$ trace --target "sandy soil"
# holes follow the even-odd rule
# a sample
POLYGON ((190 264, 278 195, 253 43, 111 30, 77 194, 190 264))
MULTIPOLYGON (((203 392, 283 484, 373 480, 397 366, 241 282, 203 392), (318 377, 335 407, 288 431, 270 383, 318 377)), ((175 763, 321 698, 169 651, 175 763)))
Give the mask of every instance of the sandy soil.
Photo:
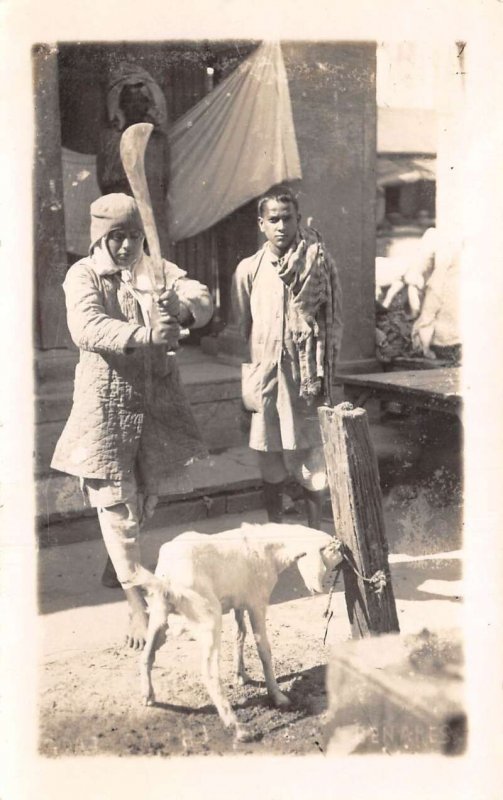
POLYGON ((326 708, 325 671, 329 650, 323 643, 323 615, 326 597, 294 601, 295 608, 289 608, 290 625, 279 605, 269 613, 269 629, 276 670, 281 688, 291 699, 291 709, 279 712, 269 706, 260 665, 251 640, 244 646, 252 684, 242 687, 232 686, 232 632, 229 617, 224 620, 222 655, 222 682, 240 721, 251 727, 256 738, 250 743, 236 745, 231 734, 225 731, 199 679, 197 644, 186 634, 168 640, 158 654, 153 673, 157 702, 151 709, 141 706, 137 673, 137 655, 120 648, 91 651, 44 663, 41 690, 41 752, 47 756, 88 754, 143 755, 240 754, 266 752, 270 754, 313 754, 321 751, 323 713, 326 708), (305 633, 310 626, 313 630, 312 636, 305 633))
MULTIPOLYGON (((153 675, 157 705, 147 708, 141 704, 138 677, 138 655, 120 646, 126 609, 120 593, 98 588, 104 552, 100 541, 47 549, 41 572, 41 618, 45 639, 40 667, 40 751, 44 756, 113 754, 120 756, 144 755, 321 754, 324 748, 324 720, 328 703, 325 687, 325 673, 331 650, 351 636, 341 584, 331 601, 334 613, 325 644, 327 595, 308 597, 295 566, 283 574, 274 593, 268 615, 269 635, 278 682, 291 701, 289 709, 279 711, 269 707, 262 672, 251 634, 245 643, 245 658, 252 683, 244 688, 232 685, 233 620, 227 614, 223 621, 221 671, 223 685, 240 721, 253 729, 254 739, 248 743, 235 743, 231 734, 226 732, 200 681, 198 646, 188 635, 171 636, 158 653, 153 675), (72 569, 79 558, 83 574, 78 577, 72 569), (79 580, 87 593, 78 596, 79 580)), ((461 498, 458 484, 442 466, 423 484, 397 485, 389 487, 384 504, 394 592, 401 632, 461 627, 461 498)), ((208 532, 240 524, 227 517, 196 526, 208 532)), ((264 521, 262 512, 253 512, 246 521, 264 521)), ((159 543, 152 534, 152 559, 159 543)))
MULTIPOLYGON (((157 703, 153 708, 141 704, 138 675, 138 655, 119 645, 120 628, 115 631, 116 647, 93 642, 89 633, 83 647, 62 649, 45 657, 41 668, 40 697, 40 752, 46 756, 111 754, 118 755, 199 755, 240 754, 297 755, 322 753, 327 744, 324 740, 324 719, 328 703, 324 677, 332 649, 351 637, 341 585, 332 598, 334 615, 327 630, 326 617, 327 595, 303 596, 300 577, 296 568, 282 574, 276 595, 279 601, 269 607, 268 628, 278 682, 291 701, 291 708, 280 711, 269 707, 261 666, 250 634, 245 645, 245 658, 252 683, 244 687, 232 685, 233 620, 229 614, 223 619, 221 670, 223 686, 241 722, 252 728, 254 741, 236 744, 231 734, 225 731, 200 679, 198 645, 188 634, 172 635, 158 652, 153 677, 157 703)), ((417 632, 423 628, 459 628, 462 604, 460 551, 441 553, 432 556, 397 554, 391 556, 393 586, 402 633, 417 632)), ((111 610, 101 606, 85 611, 92 614, 76 625, 98 624, 111 610)))

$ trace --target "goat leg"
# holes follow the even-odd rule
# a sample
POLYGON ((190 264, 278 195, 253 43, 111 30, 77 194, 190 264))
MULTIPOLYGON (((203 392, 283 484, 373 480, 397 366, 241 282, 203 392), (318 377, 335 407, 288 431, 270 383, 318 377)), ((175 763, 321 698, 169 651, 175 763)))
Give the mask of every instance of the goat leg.
POLYGON ((290 700, 280 689, 277 683, 272 664, 271 650, 267 636, 265 616, 265 609, 248 609, 251 624, 259 656, 262 663, 268 694, 276 707, 284 707, 290 705, 290 700))
POLYGON ((211 625, 206 625, 201 629, 199 638, 202 648, 202 676, 209 695, 214 704, 223 723, 226 728, 233 730, 236 741, 250 741, 253 737, 250 731, 240 724, 228 700, 223 691, 219 675, 220 635, 221 627, 221 617, 212 621, 211 625))
POLYGON ((145 647, 141 654, 140 661, 140 676, 141 692, 145 705, 152 706, 155 702, 155 697, 151 677, 151 673, 157 650, 165 640, 164 632, 167 626, 167 612, 165 606, 160 597, 152 600, 150 606, 150 611, 146 642, 145 647))
POLYGON ((250 678, 245 669, 243 654, 244 643, 246 636, 246 626, 244 618, 244 609, 235 609, 234 612, 236 623, 236 634, 235 645, 234 662, 235 680, 237 684, 244 685, 250 682, 250 678))

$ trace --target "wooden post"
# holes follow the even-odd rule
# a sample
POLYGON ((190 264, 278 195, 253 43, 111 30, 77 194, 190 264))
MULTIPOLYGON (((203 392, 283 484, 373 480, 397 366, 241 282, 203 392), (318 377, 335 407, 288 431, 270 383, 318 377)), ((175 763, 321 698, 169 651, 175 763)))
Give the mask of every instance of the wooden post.
POLYGON ((335 525, 335 534, 344 544, 348 555, 357 571, 366 578, 370 578, 378 571, 382 570, 386 577, 386 585, 380 594, 375 592, 371 585, 356 574, 348 563, 344 561, 343 569, 346 603, 353 636, 358 638, 375 634, 398 632, 399 627, 388 562, 388 549, 385 534, 377 461, 370 437, 367 415, 363 408, 355 408, 349 403, 342 403, 333 408, 321 407, 318 411, 322 436, 335 525))

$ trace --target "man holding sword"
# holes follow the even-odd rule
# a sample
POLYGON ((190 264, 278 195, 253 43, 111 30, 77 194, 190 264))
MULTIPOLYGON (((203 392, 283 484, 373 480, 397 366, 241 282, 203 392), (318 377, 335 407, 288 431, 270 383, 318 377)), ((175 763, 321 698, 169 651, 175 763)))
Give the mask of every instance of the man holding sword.
MULTIPOLYGON (((131 584, 136 565, 140 562, 139 535, 142 522, 152 515, 159 497, 191 488, 186 467, 193 459, 207 455, 181 384, 174 351, 177 347, 182 328, 204 326, 212 316, 212 302, 208 289, 172 263, 159 258, 153 266, 151 250, 156 250, 153 234, 147 236, 151 256, 145 250, 145 226, 135 198, 120 193, 101 196, 91 206, 91 242, 89 254, 71 267, 64 281, 69 331, 81 354, 76 370, 72 411, 52 456, 52 468, 80 477, 84 494, 98 513, 101 530, 111 562, 130 605, 131 624, 125 641, 133 648, 142 649, 145 641, 147 618, 142 591, 131 584)), ((113 575, 113 570, 105 571, 104 580, 113 575)))

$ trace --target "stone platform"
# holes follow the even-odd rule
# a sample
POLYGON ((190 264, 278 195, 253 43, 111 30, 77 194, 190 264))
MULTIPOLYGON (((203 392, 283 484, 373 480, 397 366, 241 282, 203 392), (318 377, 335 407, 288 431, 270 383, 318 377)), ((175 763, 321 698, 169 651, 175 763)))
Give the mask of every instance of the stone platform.
MULTIPOLYGON (((186 387, 194 414, 211 452, 216 452, 245 443, 245 438, 240 426, 240 366, 224 364, 215 357, 204 353, 199 347, 186 346, 181 348, 177 356, 183 383, 186 387)), ((71 409, 74 372, 78 357, 77 350, 50 350, 36 354, 35 371, 37 384, 36 407, 37 429, 37 440, 36 475, 47 474, 53 449, 71 409)))
MULTIPOLYGON (((187 389, 194 413, 210 451, 210 458, 191 467, 193 492, 160 502, 156 515, 165 518, 167 524, 184 523, 231 513, 242 513, 263 507, 262 483, 253 452, 248 449, 241 408, 239 365, 226 363, 196 346, 181 347, 178 357, 183 382, 187 389)), ((55 444, 70 411, 77 354, 75 350, 53 350, 37 354, 35 365, 37 384, 36 404, 37 422, 35 434, 35 482, 38 532, 40 544, 66 544, 73 540, 69 521, 83 518, 78 534, 90 539, 98 536, 94 510, 85 505, 77 479, 50 469, 50 462, 55 444)), ((381 422, 369 409, 372 440, 384 479, 393 472, 404 478, 415 462, 420 449, 418 433, 410 420, 381 422)))
POLYGON ((332 651, 328 666, 327 683, 329 702, 325 731, 325 748, 329 755, 384 753, 434 753, 446 755, 461 755, 466 748, 467 724, 464 709, 464 666, 460 630, 432 631, 425 628, 415 635, 401 636, 395 634, 345 642, 332 651))
MULTIPOLYGON (((194 489, 192 496, 175 498, 175 503, 184 503, 183 509, 174 518, 190 514, 190 520, 227 512, 228 508, 240 510, 243 503, 246 509, 250 503, 261 504, 261 481, 246 445, 246 434, 242 427, 239 366, 224 364, 215 357, 204 353, 199 347, 185 346, 180 349, 178 356, 182 380, 186 388, 196 420, 202 432, 211 455, 208 461, 191 467, 194 489), (229 501, 219 496, 224 491, 233 495, 229 501), (239 500, 235 496, 244 494, 239 500)), ((42 541, 48 537, 43 531, 47 526, 70 517, 94 515, 94 511, 85 506, 76 478, 51 470, 50 463, 55 445, 71 409, 74 371, 78 356, 77 351, 68 349, 38 352, 35 360, 36 398, 35 462, 34 466, 38 525, 42 530, 42 541)))

